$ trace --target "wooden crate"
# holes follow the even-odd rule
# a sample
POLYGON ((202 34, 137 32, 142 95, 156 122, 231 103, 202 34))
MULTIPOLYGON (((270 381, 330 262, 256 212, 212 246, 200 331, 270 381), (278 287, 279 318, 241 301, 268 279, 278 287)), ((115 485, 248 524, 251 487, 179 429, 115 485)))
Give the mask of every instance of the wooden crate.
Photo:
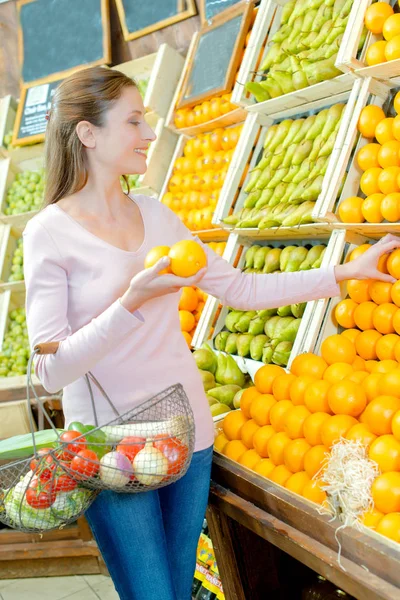
POLYGON ((17 105, 17 101, 10 95, 8 95, 1 99, 0 100, 0 157, 4 157, 8 156, 8 151, 4 145, 4 137, 8 132, 12 130, 14 125, 16 115, 17 105))
POLYGON ((6 215, 4 211, 6 204, 7 190, 13 182, 17 173, 26 170, 38 170, 43 167, 44 157, 40 156, 25 161, 19 165, 15 164, 10 158, 0 159, 0 222, 11 224, 17 227, 23 228, 31 217, 35 215, 39 211, 31 211, 14 215, 6 215))
MULTIPOLYGON (((222 307, 218 299, 209 296, 198 324, 193 341, 194 347, 199 348, 212 337, 212 345, 214 338, 224 327, 226 317, 229 311, 228 307, 222 307), (212 326, 215 331, 210 335, 212 326)), ((264 243, 257 240, 257 244, 278 247, 294 244, 298 246, 317 245, 323 243, 327 244, 321 267, 328 267, 331 263, 331 257, 336 244, 336 237, 323 233, 318 236, 300 240, 296 238, 280 240, 269 240, 264 243)), ((241 235, 230 234, 223 258, 240 270, 244 266, 246 250, 254 244, 254 240, 241 235)), ((316 302, 308 302, 293 347, 288 366, 290 367, 291 362, 303 346, 303 340, 310 327, 310 323, 313 319, 316 302)), ((235 360, 243 371, 249 373, 251 377, 264 363, 245 358, 234 356, 235 360)))
POLYGON ((180 78, 184 64, 184 58, 172 47, 165 43, 160 45, 158 51, 152 54, 117 65, 114 68, 135 79, 149 79, 147 90, 144 99, 145 108, 149 111, 153 111, 160 117, 166 118, 168 112, 180 78))
POLYGON ((0 293, 8 290, 15 291, 25 291, 25 284, 24 280, 12 282, 8 281, 11 274, 12 261, 17 245, 18 240, 22 237, 22 230, 7 224, 0 224, 0 293))
MULTIPOLYGON (((250 113, 246 120, 238 144, 235 149, 213 218, 213 223, 226 227, 221 221, 234 210, 238 211, 242 208, 247 195, 244 190, 250 176, 249 174, 256 164, 263 149, 264 142, 268 128, 278 121, 276 117, 264 115, 259 113, 250 113), (248 173, 241 188, 239 187, 247 165, 249 165, 248 173)), ((338 168, 338 162, 362 82, 358 80, 353 83, 351 91, 344 92, 328 99, 324 99, 306 104, 303 109, 293 108, 281 112, 279 120, 294 117, 298 118, 312 114, 336 103, 343 102, 347 104, 342 117, 334 148, 331 154, 321 193, 316 203, 316 207, 320 206, 327 194, 331 180, 335 178, 338 168)), ((309 226, 303 225, 292 228, 279 227, 261 231, 254 229, 252 234, 260 239, 265 239, 279 237, 311 235, 324 228, 319 224, 309 226)), ((236 233, 245 233, 240 229, 236 229, 236 233)), ((325 231, 329 231, 329 228, 325 227, 325 231)), ((246 234, 251 231, 246 229, 246 234)))
POLYGON ((326 195, 315 209, 313 216, 317 221, 328 222, 340 229, 349 229, 373 237, 378 237, 387 232, 400 233, 400 223, 383 222, 379 224, 367 223, 342 223, 339 219, 337 212, 341 202, 351 196, 363 195, 359 188, 360 179, 363 172, 359 167, 355 158, 357 153, 362 147, 371 142, 371 140, 363 137, 358 131, 357 125, 362 110, 368 105, 372 104, 382 107, 389 98, 392 90, 397 88, 400 84, 400 80, 394 80, 386 83, 369 78, 362 80, 361 89, 348 127, 346 136, 337 164, 335 175, 330 182, 326 195), (346 178, 340 197, 338 198, 341 183, 344 177, 346 178))
MULTIPOLYGON (((387 81, 398 76, 400 71, 400 59, 387 62, 372 66, 367 66, 365 59, 367 51, 371 44, 383 39, 382 35, 374 35, 369 31, 363 49, 359 54, 357 50, 364 26, 364 18, 367 8, 371 5, 374 0, 358 0, 354 3, 349 20, 349 26, 344 35, 337 59, 337 67, 344 71, 353 72, 356 76, 365 77, 372 77, 378 79, 387 81)), ((378 0, 393 5, 394 5, 394 0, 378 0)))
MULTIPOLYGON (((247 94, 244 85, 249 81, 260 81, 263 76, 257 74, 258 64, 262 61, 268 50, 268 42, 280 27, 283 6, 290 0, 262 0, 239 73, 235 87, 232 94, 232 103, 244 106, 251 112, 256 112, 266 115, 277 115, 282 111, 297 107, 301 107, 307 103, 322 99, 328 99, 334 95, 350 90, 354 81, 353 73, 346 73, 329 80, 257 104, 253 97, 247 94), (260 61, 260 52, 262 55, 260 61)), ((350 28, 350 19, 346 31, 350 28)))

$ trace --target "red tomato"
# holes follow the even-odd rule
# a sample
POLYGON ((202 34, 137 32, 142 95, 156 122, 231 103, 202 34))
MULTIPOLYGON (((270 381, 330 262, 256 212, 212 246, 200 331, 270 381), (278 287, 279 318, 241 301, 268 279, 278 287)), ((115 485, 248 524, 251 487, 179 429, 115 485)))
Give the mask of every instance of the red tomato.
MULTIPOLYGON (((32 458, 31 462, 30 463, 30 469, 35 472, 37 468, 42 459, 42 457, 48 454, 54 450, 51 448, 43 448, 37 451, 37 459, 36 457, 32 458)), ((49 457, 51 458, 51 454, 49 457)))
POLYGON ((145 446, 146 439, 141 437, 129 436, 121 440, 120 444, 117 446, 116 451, 126 456, 132 462, 140 450, 142 450, 145 446))
POLYGON ((86 438, 81 436, 83 435, 76 431, 65 431, 60 437, 61 443, 65 444, 62 458, 65 460, 71 460, 80 452, 86 449, 86 438), (80 438, 77 442, 73 442, 76 438, 80 438))
POLYGON ((70 470, 75 478, 79 479, 83 479, 93 477, 99 472, 100 464, 96 453, 90 450, 82 450, 71 461, 70 470))
POLYGON ((56 493, 54 489, 50 484, 50 482, 44 484, 35 478, 31 481, 30 485, 26 491, 26 500, 29 505, 34 508, 42 509, 50 507, 55 501, 56 497, 56 493))
POLYGON ((169 476, 178 474, 181 470, 188 456, 188 449, 186 445, 181 442, 178 438, 158 439, 164 437, 160 435, 156 437, 153 445, 165 455, 168 461, 168 474, 169 476))
POLYGON ((77 486, 77 482, 66 474, 59 475, 56 479, 54 487, 55 492, 65 492, 74 490, 77 486))
POLYGON ((53 450, 49 448, 45 448, 38 451, 38 457, 31 460, 30 465, 31 470, 35 472, 35 473, 41 481, 46 481, 50 479, 53 475, 54 471, 56 468, 56 462, 55 462, 52 454, 49 453, 53 450))

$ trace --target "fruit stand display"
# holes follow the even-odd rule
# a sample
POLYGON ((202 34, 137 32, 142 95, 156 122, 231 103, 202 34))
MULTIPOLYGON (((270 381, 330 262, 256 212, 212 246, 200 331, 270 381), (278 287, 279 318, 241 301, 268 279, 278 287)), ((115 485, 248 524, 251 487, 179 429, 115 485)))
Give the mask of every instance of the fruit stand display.
POLYGON ((4 224, 0 226, 0 288, 1 292, 9 289, 17 291, 24 291, 23 257, 22 233, 21 230, 11 226, 10 224, 4 224))
POLYGON ((29 168, 25 168, 26 164, 16 165, 10 158, 0 159, 0 218, 2 222, 6 222, 18 226, 24 226, 27 222, 39 209, 43 201, 44 182, 43 177, 43 156, 33 161, 29 161, 29 168), (33 167, 32 162, 36 165, 33 167))
POLYGON ((350 10, 355 11, 356 4, 349 0, 324 1, 318 0, 284 1, 262 0, 246 52, 232 96, 232 102, 264 114, 274 114, 284 108, 290 108, 303 105, 307 102, 329 97, 350 89, 353 82, 351 73, 344 74, 335 66, 336 58, 341 42, 350 26, 350 10))
POLYGON ((335 96, 329 100, 321 100, 305 105, 304 110, 297 108, 281 111, 279 119, 254 113, 248 116, 232 159, 213 219, 213 223, 232 228, 239 232, 267 237, 278 237, 313 235, 324 227, 320 224, 311 226, 313 213, 325 197, 331 179, 335 179, 340 154, 362 82, 356 81, 352 90, 335 96))

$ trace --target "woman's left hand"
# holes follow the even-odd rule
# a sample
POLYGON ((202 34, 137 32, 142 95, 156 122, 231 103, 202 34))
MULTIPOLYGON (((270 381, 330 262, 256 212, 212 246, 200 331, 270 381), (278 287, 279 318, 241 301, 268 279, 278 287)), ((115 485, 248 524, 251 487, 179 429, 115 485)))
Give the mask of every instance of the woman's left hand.
POLYGON ((383 255, 387 254, 400 247, 400 237, 389 234, 381 239, 358 258, 350 262, 335 267, 335 276, 338 283, 345 280, 354 279, 364 280, 369 279, 373 279, 386 282, 394 283, 396 279, 390 275, 382 272, 378 270, 378 264, 379 260, 383 255))

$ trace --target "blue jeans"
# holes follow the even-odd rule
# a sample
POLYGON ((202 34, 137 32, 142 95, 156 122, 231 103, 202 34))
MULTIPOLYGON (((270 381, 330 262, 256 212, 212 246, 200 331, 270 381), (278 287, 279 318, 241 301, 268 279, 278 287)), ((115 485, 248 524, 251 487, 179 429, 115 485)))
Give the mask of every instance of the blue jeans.
POLYGON ((213 447, 210 448, 194 453, 188 470, 184 477, 172 484, 158 490, 133 494, 117 493, 103 490, 85 514, 121 600, 190 600, 196 557, 196 550, 207 506, 209 489, 213 447))

